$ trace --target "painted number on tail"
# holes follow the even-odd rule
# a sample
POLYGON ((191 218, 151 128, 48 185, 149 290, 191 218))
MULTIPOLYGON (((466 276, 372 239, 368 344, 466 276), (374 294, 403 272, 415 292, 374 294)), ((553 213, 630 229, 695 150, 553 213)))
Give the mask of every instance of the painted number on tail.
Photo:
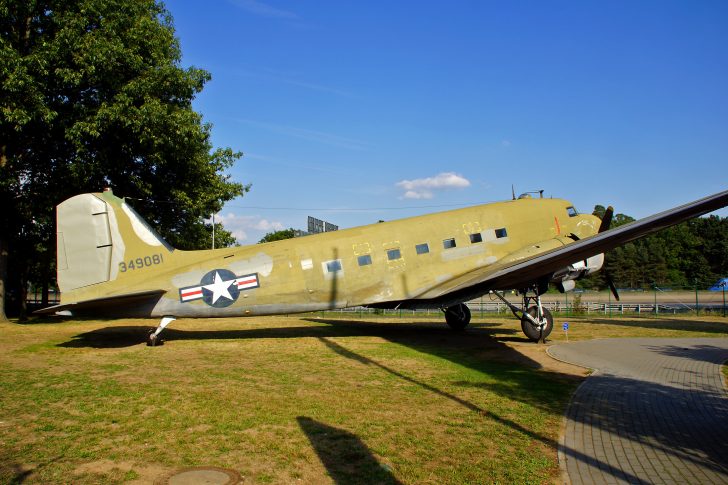
POLYGON ((139 257, 135 259, 131 259, 127 262, 120 262, 119 265, 120 272, 124 272, 151 266, 156 265, 163 263, 163 256, 160 252, 159 254, 150 255, 150 256, 139 257))

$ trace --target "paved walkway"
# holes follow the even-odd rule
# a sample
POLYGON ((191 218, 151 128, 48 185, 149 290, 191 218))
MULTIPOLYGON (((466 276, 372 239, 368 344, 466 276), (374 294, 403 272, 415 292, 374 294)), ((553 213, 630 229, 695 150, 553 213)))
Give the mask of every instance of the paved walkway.
POLYGON ((642 484, 728 484, 728 400, 720 373, 720 364, 728 359, 728 338, 698 338, 694 339, 606 339, 555 345, 548 352, 558 359, 599 370, 578 388, 567 411, 565 434, 560 451, 560 458, 573 485, 633 483, 642 484))

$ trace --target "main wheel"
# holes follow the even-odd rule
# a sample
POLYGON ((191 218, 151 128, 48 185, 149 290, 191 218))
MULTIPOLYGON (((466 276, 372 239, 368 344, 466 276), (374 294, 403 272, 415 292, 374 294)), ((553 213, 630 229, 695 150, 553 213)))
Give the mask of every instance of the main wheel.
MULTIPOLYGON (((521 325, 523 333, 531 340, 535 342, 539 341, 541 337, 545 340, 550 334, 553 328, 553 318, 551 313, 547 308, 542 308, 543 313, 542 318, 546 320, 546 323, 541 332, 525 315, 521 320, 521 325)), ((536 306, 531 306, 527 311, 528 314, 535 319, 537 319, 538 309, 536 306)))
POLYGON ((446 322, 453 330, 462 330, 469 324, 471 317, 471 313, 467 305, 463 303, 462 303, 448 307, 444 310, 446 322))

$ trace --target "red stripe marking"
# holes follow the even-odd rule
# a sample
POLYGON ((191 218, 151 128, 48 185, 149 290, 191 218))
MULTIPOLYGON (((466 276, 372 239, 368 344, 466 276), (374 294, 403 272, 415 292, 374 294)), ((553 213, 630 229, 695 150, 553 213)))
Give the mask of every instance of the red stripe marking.
POLYGON ((242 281, 238 281, 237 284, 239 286, 251 283, 255 283, 257 282, 257 278, 253 278, 251 279, 242 281))
POLYGON ((196 295, 200 295, 203 293, 201 288, 198 290, 191 291, 184 293, 183 291, 182 296, 183 298, 196 295))

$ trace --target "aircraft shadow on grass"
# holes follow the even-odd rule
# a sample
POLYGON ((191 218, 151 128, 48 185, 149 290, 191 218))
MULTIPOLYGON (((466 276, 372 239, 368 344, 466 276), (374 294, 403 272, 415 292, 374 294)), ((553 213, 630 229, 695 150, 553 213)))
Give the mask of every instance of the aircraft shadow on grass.
MULTIPOLYGON (((541 365, 505 344, 504 340, 526 341, 519 337, 493 337, 496 331, 487 324, 468 328, 465 332, 456 333, 431 322, 383 325, 371 322, 315 319, 309 320, 327 325, 212 331, 194 331, 170 329, 166 337, 169 341, 180 340, 261 339, 316 338, 331 351, 345 358, 374 367, 458 404, 547 446, 555 449, 558 443, 552 438, 534 431, 510 419, 456 395, 456 388, 475 387, 544 409, 554 410, 544 403, 537 387, 540 379, 574 379, 556 372, 532 372, 541 365), (357 352, 335 341, 336 337, 358 337, 375 336, 455 363, 496 377, 496 382, 483 383, 466 381, 450 383, 451 391, 438 387, 357 352)), ((352 473, 363 473, 383 483, 399 483, 391 472, 381 465, 358 437, 346 431, 329 426, 307 417, 298 417, 298 422, 335 483, 351 483, 352 473)), ((149 326, 121 326, 102 328, 81 334, 58 346, 69 348, 117 348, 146 344, 149 326)), ((596 466, 614 476, 623 478, 632 483, 647 483, 639 478, 612 467, 607 463, 580 451, 562 445, 562 451, 570 458, 596 466)), ((516 330, 497 329, 498 334, 515 334, 516 330)), ((592 416, 597 423, 607 417, 592 416)), ((642 436, 643 441, 651 436, 642 436)))
MULTIPOLYGON (((489 378, 488 383, 470 382, 452 382, 453 387, 480 387, 542 409, 549 408, 537 388, 544 380, 557 379, 573 380, 573 376, 568 376, 554 372, 541 372, 534 374, 533 370, 542 368, 540 364, 503 342, 508 341, 528 342, 525 337, 518 337, 513 329, 494 329, 492 324, 477 325, 460 332, 454 332, 438 323, 428 322, 393 324, 383 324, 359 321, 311 318, 310 321, 319 325, 231 330, 189 330, 169 329, 165 336, 168 341, 183 340, 224 340, 310 338, 317 338, 331 350, 345 357, 375 365, 401 378, 411 379, 405 375, 346 349, 333 340, 338 337, 378 337, 423 353, 435 356, 495 378, 495 382, 489 378), (495 337, 496 333, 510 335, 495 337)), ((57 345, 66 348, 119 348, 145 344, 150 327, 143 326, 120 326, 102 328, 79 334, 71 340, 57 345)), ((474 411, 487 412, 471 404, 457 401, 474 411)), ((423 382, 414 382, 431 391, 442 393, 423 382)), ((455 398, 450 393, 444 397, 455 398)))
POLYGON ((300 416, 296 418, 300 427, 307 437, 320 460, 327 470, 328 474, 336 484, 368 483, 389 484, 400 484, 387 465, 380 463, 366 445, 355 435, 347 431, 324 424, 308 417, 300 416))
MULTIPOLYGON (((221 330, 183 330, 170 327, 165 330, 164 340, 168 342, 180 340, 222 340, 277 339, 313 337, 379 337, 405 344, 409 341, 434 344, 451 343, 470 348, 492 347, 496 342, 509 341, 527 342, 525 337, 501 337, 496 340, 492 337, 496 332, 488 324, 474 325, 464 332, 456 333, 438 323, 428 322, 411 322, 399 324, 381 324, 363 321, 313 318, 307 318, 306 321, 325 325, 243 329, 221 330)), ((149 331, 155 327, 143 326, 111 326, 97 329, 74 336, 72 340, 59 344, 60 347, 73 348, 115 348, 128 347, 147 343, 149 331)), ((510 329, 499 329, 497 333, 517 335, 517 331, 510 329)))
MULTIPOLYGON (((596 375, 590 383, 596 383, 601 380, 616 380, 612 387, 634 396, 629 407, 621 413, 615 413, 612 406, 587 406, 579 411, 569 410, 570 417, 586 426, 594 426, 641 444, 722 476, 728 476, 728 469, 723 464, 724 448, 721 444, 728 438, 725 427, 720 425, 728 414, 728 405, 722 392, 718 394, 696 389, 678 390, 666 386, 612 376, 596 375), (644 425, 644 416, 651 413, 661 415, 657 420, 665 422, 662 426, 644 425), (693 402, 699 409, 685 409, 685 402, 693 402), (676 416, 669 410, 680 407, 683 412, 676 416), (668 411, 658 409, 657 403, 672 403, 663 407, 668 411)), ((339 355, 366 365, 374 366, 388 373, 461 405, 548 446, 556 447, 555 441, 529 429, 512 420, 479 406, 472 402, 357 353, 328 338, 318 337, 326 346, 339 355)), ((561 450, 569 458, 597 468, 607 474, 630 483, 645 484, 650 482, 580 451, 562 444, 561 450)), ((515 375, 508 383, 506 388, 491 383, 481 384, 468 384, 524 401, 528 400, 514 384, 519 380, 515 375)), ((709 350, 706 360, 716 363, 722 362, 726 357, 726 350, 704 345, 704 350, 709 350)), ((667 354, 684 356, 686 349, 674 346, 665 350, 667 354)), ((464 383, 453 383, 458 386, 464 383)))
MULTIPOLYGON (((468 409, 509 427, 534 439, 542 442, 550 446, 556 446, 555 441, 532 431, 507 418, 504 418, 469 401, 441 389, 419 379, 411 377, 406 374, 353 351, 325 337, 321 337, 318 339, 334 352, 344 357, 358 362, 367 365, 376 367, 386 372, 403 380, 416 385, 426 390, 457 403, 468 409)), ((488 390, 508 395, 498 385, 488 385, 488 390)), ((511 386, 507 387, 512 390, 511 386)))
MULTIPOLYGON (((14 485, 25 483, 28 479, 36 479, 32 481, 37 481, 37 477, 33 477, 39 470, 62 460, 63 456, 59 455, 42 463, 31 465, 15 463, 5 464, 11 475, 10 481, 7 483, 14 485)), ((3 463, 5 457, 0 454, 0 463, 3 463)))

